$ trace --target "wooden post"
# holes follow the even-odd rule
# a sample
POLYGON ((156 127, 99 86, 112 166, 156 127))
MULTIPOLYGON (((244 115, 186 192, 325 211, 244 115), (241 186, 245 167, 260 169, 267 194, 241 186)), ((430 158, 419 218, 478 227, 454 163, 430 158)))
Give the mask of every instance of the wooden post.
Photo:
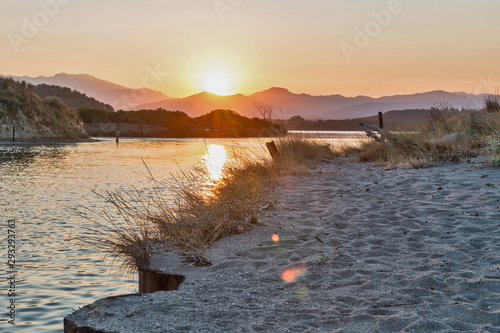
POLYGON ((274 141, 272 141, 266 143, 266 147, 267 147, 273 160, 273 161, 278 162, 278 161, 280 158, 280 154, 276 145, 274 141))
POLYGON ((153 293, 159 291, 168 291, 177 290, 180 285, 185 279, 183 275, 170 274, 148 269, 139 268, 139 293, 153 293))
POLYGON ((379 128, 383 129, 384 127, 383 117, 383 113, 382 112, 378 112, 379 122, 379 128))
POLYGON ((120 131, 119 130, 119 123, 117 123, 116 126, 116 133, 115 131, 116 137, 116 144, 119 144, 120 131))
POLYGON ((12 142, 15 142, 15 126, 14 124, 13 129, 12 142))

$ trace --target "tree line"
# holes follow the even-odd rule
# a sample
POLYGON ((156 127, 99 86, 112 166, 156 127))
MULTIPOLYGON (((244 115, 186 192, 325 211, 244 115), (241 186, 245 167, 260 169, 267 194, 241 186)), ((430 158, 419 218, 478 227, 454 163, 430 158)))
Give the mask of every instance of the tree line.
POLYGON ((218 109, 199 117, 192 118, 182 111, 168 111, 163 109, 130 111, 122 111, 112 112, 96 108, 83 107, 76 110, 85 124, 98 123, 112 123, 162 127, 162 136, 167 137, 245 137, 268 136, 286 132, 282 126, 263 119, 255 118, 248 118, 240 115, 234 111, 218 109))

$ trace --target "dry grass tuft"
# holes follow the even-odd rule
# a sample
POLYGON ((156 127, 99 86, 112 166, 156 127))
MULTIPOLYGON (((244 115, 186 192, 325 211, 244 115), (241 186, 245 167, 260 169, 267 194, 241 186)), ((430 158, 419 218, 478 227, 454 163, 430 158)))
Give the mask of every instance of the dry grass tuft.
POLYGON ((135 270, 140 267, 148 267, 149 257, 157 243, 175 247, 181 253, 199 256, 216 241, 226 236, 247 231, 252 228, 266 195, 275 187, 279 175, 283 173, 283 165, 296 168, 312 159, 335 156, 330 148, 312 141, 295 138, 280 138, 278 146, 283 157, 280 163, 274 163, 269 159, 259 158, 245 149, 234 149, 232 157, 224 168, 224 176, 215 182, 210 179, 209 171, 203 166, 198 167, 192 172, 182 172, 172 176, 172 180, 166 183, 157 181, 150 172, 150 178, 153 183, 153 190, 147 195, 137 189, 111 191, 101 196, 113 205, 119 216, 115 216, 106 210, 99 214, 99 220, 94 222, 98 234, 87 242, 116 258, 124 258, 123 264, 127 270, 135 270))
POLYGON ((500 103, 498 94, 494 94, 496 95, 488 95, 485 100, 485 111, 489 113, 500 112, 500 103))
POLYGON ((334 152, 331 146, 316 140, 305 138, 298 136, 287 135, 287 136, 278 137, 276 140, 276 145, 280 154, 280 157, 275 166, 283 172, 302 173, 305 167, 310 167, 322 159, 327 159, 337 157, 338 153, 334 152))
POLYGON ((264 182, 264 177, 256 177, 251 168, 247 170, 236 170, 222 179, 216 188, 208 192, 203 183, 206 174, 199 172, 185 174, 168 184, 155 181, 153 193, 148 197, 136 188, 130 191, 118 190, 106 193, 103 197, 119 211, 120 223, 106 210, 100 215, 101 219, 96 224, 98 234, 92 241, 93 245, 116 257, 124 258, 124 265, 128 269, 135 269, 148 266, 151 252, 156 243, 173 246, 184 252, 197 254, 202 252, 217 240, 225 236, 250 229, 250 219, 257 211, 257 200, 269 187, 271 180, 264 182))
POLYGON ((148 223, 148 215, 150 211, 146 199, 140 191, 135 188, 131 190, 116 190, 112 192, 108 192, 104 195, 96 194, 112 204, 115 208, 118 215, 112 215, 110 211, 104 210, 101 212, 92 212, 98 217, 91 221, 95 226, 92 230, 91 236, 81 240, 84 242, 104 252, 112 258, 114 262, 122 260, 122 270, 129 271, 134 270, 138 267, 146 267, 149 263, 149 257, 151 252, 151 248, 159 236, 158 231, 152 224, 148 223))
POLYGON ((357 152, 360 161, 369 161, 389 165, 398 165, 405 164, 417 168, 425 167, 445 162, 457 162, 464 158, 469 158, 478 155, 481 149, 487 146, 488 138, 500 132, 500 113, 460 112, 447 108, 434 110, 428 118, 412 127, 398 128, 391 128, 392 132, 386 138, 388 143, 387 147, 373 141, 364 143, 357 152))

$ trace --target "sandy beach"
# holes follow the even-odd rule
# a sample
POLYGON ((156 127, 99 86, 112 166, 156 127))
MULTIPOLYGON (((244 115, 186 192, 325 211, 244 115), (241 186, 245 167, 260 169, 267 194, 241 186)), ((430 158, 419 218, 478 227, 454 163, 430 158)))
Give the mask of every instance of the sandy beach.
POLYGON ((423 169, 400 169, 386 170, 382 167, 356 162, 354 158, 339 158, 330 163, 321 164, 309 175, 282 178, 273 203, 259 218, 259 226, 247 233, 224 238, 205 254, 214 263, 210 267, 183 266, 174 256, 160 252, 153 259, 153 267, 169 273, 185 275, 186 281, 175 291, 100 300, 67 317, 80 326, 110 332, 500 332, 500 170, 484 167, 480 160, 423 169), (273 242, 272 235, 277 233, 280 242, 273 242))

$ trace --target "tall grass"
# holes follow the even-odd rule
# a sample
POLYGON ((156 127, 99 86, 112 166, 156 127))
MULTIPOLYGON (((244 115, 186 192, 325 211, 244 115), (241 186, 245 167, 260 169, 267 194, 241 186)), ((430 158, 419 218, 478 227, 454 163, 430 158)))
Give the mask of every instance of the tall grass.
POLYGON ((101 196, 112 205, 118 214, 105 210, 94 220, 96 235, 86 241, 115 258, 122 258, 125 270, 132 270, 148 266, 150 256, 157 244, 177 249, 182 256, 197 260, 203 260, 202 253, 218 240, 226 236, 247 231, 258 222, 259 207, 276 185, 279 176, 286 166, 287 170, 297 169, 315 159, 334 156, 331 149, 314 141, 290 137, 279 139, 277 145, 283 158, 278 161, 262 158, 244 149, 235 149, 229 162, 224 167, 223 177, 215 182, 209 181, 210 175, 206 167, 200 166, 189 172, 181 171, 166 182, 157 181, 151 173, 152 188, 148 194, 136 189, 110 191, 101 196))
POLYGON ((337 155, 329 145, 315 140, 304 138, 297 135, 288 135, 286 136, 278 137, 276 140, 276 145, 280 154, 280 158, 279 162, 282 168, 300 166, 304 165, 309 166, 315 163, 318 159, 335 157, 337 155))
POLYGON ((95 248, 102 250, 116 262, 121 261, 122 267, 125 271, 134 270, 139 267, 148 267, 152 247, 159 236, 158 231, 153 224, 148 223, 149 206, 147 200, 141 192, 135 188, 131 190, 118 190, 107 192, 104 194, 96 194, 114 206, 116 214, 108 210, 104 210, 100 212, 93 212, 96 217, 90 221, 94 224, 89 237, 80 239, 84 242, 95 248))
POLYGON ((500 104, 499 97, 496 93, 495 95, 488 95, 485 100, 485 108, 486 112, 490 113, 495 112, 500 112, 500 104))
POLYGON ((483 148, 487 146, 489 136, 500 134, 500 113, 462 112, 446 108, 442 109, 435 109, 427 119, 404 129, 398 128, 392 128, 391 133, 386 136, 388 144, 384 146, 378 143, 370 141, 363 144, 357 152, 360 161, 371 161, 389 165, 405 164, 416 168, 428 166, 447 161, 459 161, 460 159, 478 155, 483 148))

